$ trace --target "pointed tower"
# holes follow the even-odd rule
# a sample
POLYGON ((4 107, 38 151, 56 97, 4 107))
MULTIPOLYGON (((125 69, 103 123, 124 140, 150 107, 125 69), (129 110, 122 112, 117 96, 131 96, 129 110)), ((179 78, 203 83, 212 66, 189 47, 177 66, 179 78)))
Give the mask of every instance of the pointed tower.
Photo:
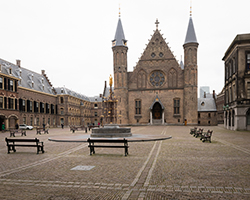
POLYGON ((119 18, 115 36, 114 40, 112 42, 113 58, 114 80, 114 91, 115 95, 118 100, 117 110, 118 118, 117 123, 120 124, 127 124, 128 122, 128 93, 127 72, 127 53, 128 49, 127 45, 127 41, 124 34, 122 25, 121 20, 119 14, 119 18))
POLYGON ((199 45, 197 41, 193 23, 191 10, 190 13, 190 17, 187 32, 185 41, 183 46, 184 48, 184 119, 186 119, 188 124, 197 124, 198 120, 197 101, 197 88, 198 84, 197 77, 197 53, 198 45, 199 45))

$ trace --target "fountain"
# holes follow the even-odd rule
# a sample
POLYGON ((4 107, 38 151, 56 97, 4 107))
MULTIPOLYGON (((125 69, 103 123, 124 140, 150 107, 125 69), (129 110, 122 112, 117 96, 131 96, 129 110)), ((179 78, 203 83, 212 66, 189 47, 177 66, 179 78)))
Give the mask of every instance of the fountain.
POLYGON ((109 95, 106 99, 106 97, 103 97, 103 113, 102 117, 103 117, 106 124, 105 124, 103 128, 93 128, 90 136, 93 137, 100 137, 109 138, 116 137, 114 138, 121 137, 128 137, 132 136, 131 129, 132 128, 122 128, 117 125, 117 103, 118 101, 114 95, 112 88, 113 80, 111 74, 109 78, 110 91, 109 95))

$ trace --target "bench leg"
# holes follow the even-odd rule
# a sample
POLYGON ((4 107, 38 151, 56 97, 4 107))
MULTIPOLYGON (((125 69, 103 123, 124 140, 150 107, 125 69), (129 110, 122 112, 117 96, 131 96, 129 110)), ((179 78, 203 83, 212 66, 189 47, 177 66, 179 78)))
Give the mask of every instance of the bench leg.
POLYGON ((125 156, 129 155, 128 154, 128 147, 126 145, 125 150, 125 156))

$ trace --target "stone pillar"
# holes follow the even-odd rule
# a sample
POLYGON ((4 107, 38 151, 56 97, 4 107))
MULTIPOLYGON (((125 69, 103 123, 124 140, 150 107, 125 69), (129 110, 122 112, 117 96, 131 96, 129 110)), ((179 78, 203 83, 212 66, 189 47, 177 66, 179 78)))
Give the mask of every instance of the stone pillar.
POLYGON ((164 109, 162 112, 162 123, 164 126, 164 109))
POLYGON ((150 110, 150 124, 152 125, 153 124, 152 121, 152 110, 150 110))
POLYGON ((5 120, 5 130, 9 129, 9 119, 7 117, 5 120))

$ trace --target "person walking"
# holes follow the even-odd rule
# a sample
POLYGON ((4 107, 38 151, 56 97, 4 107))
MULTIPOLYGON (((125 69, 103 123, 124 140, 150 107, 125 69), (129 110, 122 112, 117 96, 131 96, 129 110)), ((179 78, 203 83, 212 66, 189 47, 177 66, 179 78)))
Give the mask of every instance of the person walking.
POLYGON ((6 131, 5 130, 5 125, 3 121, 2 126, 2 132, 6 131))

